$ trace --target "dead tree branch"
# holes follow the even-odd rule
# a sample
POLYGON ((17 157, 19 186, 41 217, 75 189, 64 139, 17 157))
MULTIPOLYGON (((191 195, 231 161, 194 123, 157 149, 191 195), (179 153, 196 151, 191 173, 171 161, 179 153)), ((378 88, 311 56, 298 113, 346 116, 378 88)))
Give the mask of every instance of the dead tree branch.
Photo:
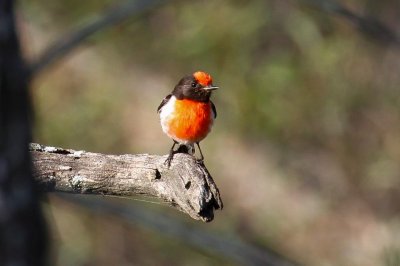
POLYGON ((157 197, 186 213, 195 219, 207 222, 212 221, 214 214, 214 209, 222 209, 223 205, 220 196, 219 191, 205 166, 197 162, 192 156, 185 154, 176 154, 170 168, 166 167, 164 163, 166 156, 142 154, 138 155, 110 155, 43 146, 39 144, 30 144, 30 150, 35 168, 34 177, 43 190, 49 192, 53 191, 75 193, 130 196, 135 195, 144 195, 157 197))
POLYGON ((386 45, 390 44, 399 47, 400 45, 400 37, 394 31, 384 24, 378 19, 374 17, 370 16, 363 16, 354 12, 342 5, 338 2, 334 0, 300 0, 311 5, 323 11, 333 14, 337 15, 347 20, 355 26, 363 35, 381 43, 386 45))
POLYGON ((54 62, 69 54, 72 50, 90 36, 103 29, 118 23, 129 17, 142 14, 159 4, 165 2, 160 0, 147 0, 135 1, 129 0, 114 9, 108 11, 102 15, 95 18, 84 26, 69 34, 66 34, 47 48, 43 53, 30 67, 30 76, 32 77, 36 75, 54 62))
POLYGON ((85 207, 94 214, 111 215, 121 219, 136 226, 141 226, 151 230, 155 233, 161 235, 171 237, 181 242, 218 257, 229 259, 232 265, 257 265, 280 266, 298 266, 301 265, 285 255, 277 253, 273 248, 249 243, 237 236, 229 234, 225 232, 206 230, 189 223, 184 223, 178 219, 172 217, 143 207, 138 204, 132 203, 126 203, 106 200, 101 198, 87 197, 68 196, 57 194, 57 197, 52 197, 52 201, 67 201, 76 204, 80 207, 85 207))

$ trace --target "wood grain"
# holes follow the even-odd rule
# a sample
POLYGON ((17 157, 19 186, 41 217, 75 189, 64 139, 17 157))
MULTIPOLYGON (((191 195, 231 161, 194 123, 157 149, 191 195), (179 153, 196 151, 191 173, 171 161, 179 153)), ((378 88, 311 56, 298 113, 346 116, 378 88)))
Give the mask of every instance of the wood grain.
POLYGON ((159 198, 196 219, 208 222, 214 219, 214 210, 223 208, 223 204, 217 187, 204 164, 197 162, 193 156, 181 153, 175 155, 169 169, 164 163, 168 156, 142 154, 134 155, 129 154, 121 155, 110 155, 45 146, 31 142, 29 149, 33 158, 34 170, 34 176, 41 189, 48 192, 54 191, 59 192, 126 196, 139 195, 145 195, 159 198))

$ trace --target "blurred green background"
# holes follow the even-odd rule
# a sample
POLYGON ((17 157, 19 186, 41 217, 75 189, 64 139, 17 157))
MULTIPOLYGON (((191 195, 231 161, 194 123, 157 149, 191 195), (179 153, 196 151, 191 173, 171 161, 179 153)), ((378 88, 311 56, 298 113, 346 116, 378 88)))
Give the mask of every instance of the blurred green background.
MULTIPOLYGON (((32 93, 36 115, 34 141, 42 144, 105 153, 143 153, 166 154, 172 142, 161 131, 156 109, 163 97, 170 92, 182 76, 200 69, 209 72, 220 89, 212 95, 219 114, 212 132, 202 143, 205 162, 221 191, 226 208, 209 224, 202 224, 169 207, 132 201, 132 208, 138 205, 155 212, 166 213, 178 220, 217 234, 230 234, 260 247, 267 247, 304 265, 400 265, 400 50, 376 39, 365 36, 349 21, 301 1, 288 0, 254 1, 171 1, 91 36, 67 57, 53 65, 34 79, 32 93)), ((88 210, 51 196, 45 207, 51 230, 53 265, 230 265, 233 261, 191 246, 108 215, 93 215, 88 210)), ((33 61, 53 42, 85 24, 103 12, 115 7, 122 2, 107 0, 97 1, 21 0, 17 9, 23 50, 28 60, 33 61)), ((371 1, 352 0, 342 2, 355 13, 376 17, 395 32, 400 32, 400 3, 396 1, 371 1)))

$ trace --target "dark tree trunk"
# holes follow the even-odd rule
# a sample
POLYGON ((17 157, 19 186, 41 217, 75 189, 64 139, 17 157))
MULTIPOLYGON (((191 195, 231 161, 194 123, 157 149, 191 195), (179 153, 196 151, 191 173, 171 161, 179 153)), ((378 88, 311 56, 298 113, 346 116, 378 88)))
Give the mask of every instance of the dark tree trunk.
POLYGON ((21 57, 18 40, 15 28, 14 4, 13 0, 0 0, 0 265, 42 265, 46 264, 45 253, 45 225, 38 201, 38 194, 32 178, 31 160, 28 150, 28 144, 31 138, 31 127, 30 123, 31 111, 27 87, 27 69, 21 57))

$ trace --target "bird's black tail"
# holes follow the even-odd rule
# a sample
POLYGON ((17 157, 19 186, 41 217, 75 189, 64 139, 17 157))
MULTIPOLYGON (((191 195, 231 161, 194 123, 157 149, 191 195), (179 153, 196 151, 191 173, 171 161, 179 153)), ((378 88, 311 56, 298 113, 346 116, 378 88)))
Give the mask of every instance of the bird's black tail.
POLYGON ((176 153, 185 153, 193 155, 195 152, 195 150, 194 145, 190 145, 180 144, 177 150, 176 149, 176 153))

